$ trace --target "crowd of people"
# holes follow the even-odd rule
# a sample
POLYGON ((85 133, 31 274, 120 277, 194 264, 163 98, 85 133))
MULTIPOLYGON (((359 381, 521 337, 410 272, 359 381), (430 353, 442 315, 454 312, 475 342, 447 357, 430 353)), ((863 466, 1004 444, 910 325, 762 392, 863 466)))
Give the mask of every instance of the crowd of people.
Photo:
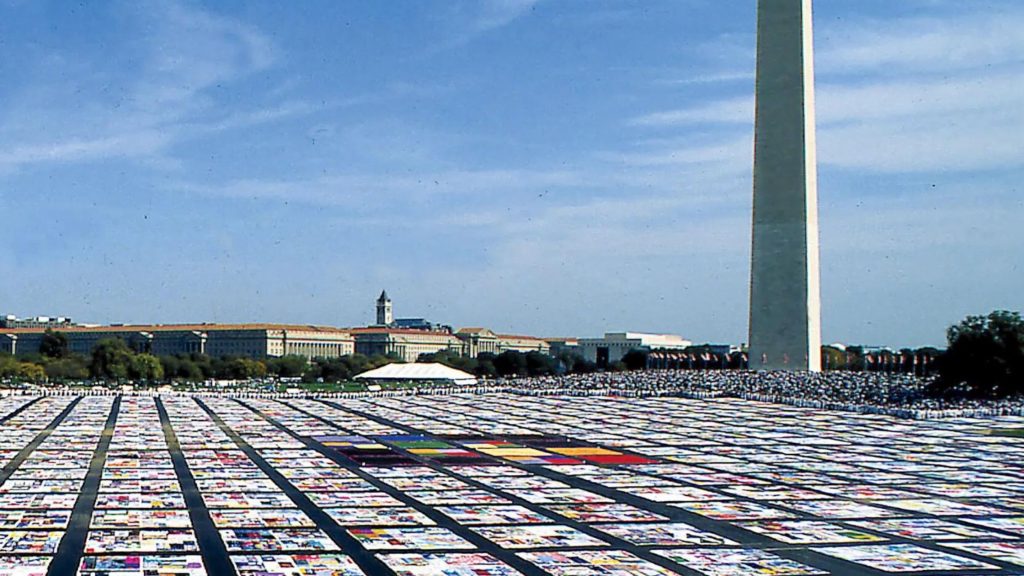
POLYGON ((909 418, 991 416, 1024 415, 1024 398, 1000 400, 978 400, 962 398, 936 398, 928 395, 927 390, 932 379, 903 374, 837 371, 830 372, 648 370, 628 372, 614 372, 522 378, 503 381, 511 392, 532 395, 564 395, 677 396, 697 398, 732 397, 806 407, 886 414, 909 418))

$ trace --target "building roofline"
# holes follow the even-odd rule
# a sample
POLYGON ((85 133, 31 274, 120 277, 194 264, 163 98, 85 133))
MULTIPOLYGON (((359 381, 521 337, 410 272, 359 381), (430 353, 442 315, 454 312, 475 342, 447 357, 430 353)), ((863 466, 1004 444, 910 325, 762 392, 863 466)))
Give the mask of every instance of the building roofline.
POLYGON ((534 340, 542 342, 547 342, 542 338, 531 336, 522 335, 506 334, 494 334, 499 338, 509 339, 513 339, 534 340))
POLYGON ((354 335, 359 334, 398 334, 421 335, 427 334, 430 335, 437 335, 451 337, 455 338, 455 335, 447 332, 424 330, 405 328, 371 327, 364 327, 362 328, 351 328, 344 330, 354 335))
MULTIPOLYGON (((334 327, 311 325, 259 323, 223 324, 211 323, 201 323, 197 324, 164 324, 138 325, 72 326, 62 327, 55 331, 65 333, 145 332, 200 331, 274 330, 282 330, 350 334, 349 330, 334 327)), ((40 327, 38 328, 0 328, 0 333, 21 334, 29 334, 44 333, 48 328, 40 327)))

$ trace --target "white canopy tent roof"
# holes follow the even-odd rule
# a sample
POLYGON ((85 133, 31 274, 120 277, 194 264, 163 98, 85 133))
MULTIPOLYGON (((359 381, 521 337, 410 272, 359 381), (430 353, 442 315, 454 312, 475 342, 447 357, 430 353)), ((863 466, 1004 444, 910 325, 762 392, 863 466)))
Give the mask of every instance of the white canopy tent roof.
POLYGON ((476 384, 477 380, 474 375, 437 363, 411 363, 405 364, 393 363, 356 375, 355 379, 359 380, 382 381, 416 381, 449 382, 454 384, 467 385, 476 384))

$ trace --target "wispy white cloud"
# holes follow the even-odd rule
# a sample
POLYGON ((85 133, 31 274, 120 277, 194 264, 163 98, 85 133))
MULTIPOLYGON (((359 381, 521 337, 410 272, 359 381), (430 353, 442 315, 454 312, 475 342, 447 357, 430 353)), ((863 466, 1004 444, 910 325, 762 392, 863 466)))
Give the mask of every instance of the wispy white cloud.
POLYGON ((546 210, 562 207, 577 210, 585 197, 587 206, 616 198, 617 213, 630 213, 623 207, 632 206, 657 215, 659 205, 686 206, 690 209, 743 202, 749 193, 751 142, 749 136, 740 136, 726 142, 672 141, 670 151, 663 150, 663 143, 643 144, 630 151, 607 151, 554 167, 507 167, 475 168, 457 161, 443 135, 404 126, 397 140, 389 135, 388 127, 373 123, 339 135, 333 126, 321 126, 309 136, 350 157, 358 150, 359 158, 374 162, 355 171, 290 178, 245 178, 218 183, 182 181, 166 186, 169 191, 243 200, 269 200, 314 206, 343 206, 369 222, 393 212, 443 206, 447 208, 426 218, 421 213, 402 226, 433 225, 478 226, 481 221, 494 222, 542 208, 546 210), (454 213, 464 213, 474 218, 449 218, 454 213), (398 172, 392 168, 399 162, 406 168, 398 172))
POLYGON ((1020 93, 1024 92, 1024 79, 1017 73, 979 73, 963 78, 952 79, 946 76, 918 76, 913 79, 840 84, 824 83, 819 88, 818 121, 825 124, 859 122, 934 115, 945 117, 956 116, 964 113, 1020 109, 1020 93))
POLYGON ((1024 12, 1017 8, 973 9, 973 5, 960 5, 964 10, 956 15, 914 17, 886 20, 860 19, 846 22, 828 23, 823 34, 819 34, 819 49, 817 59, 820 71, 826 74, 864 72, 886 75, 903 75, 907 70, 946 73, 958 70, 988 68, 1005 64, 1018 65, 1024 48, 1024 35, 1020 35, 1020 27, 1024 20, 1024 12))
MULTIPOLYGON (((966 79, 930 76, 912 79, 885 81, 867 80, 863 83, 850 83, 820 82, 817 91, 817 118, 820 125, 889 119, 912 116, 957 114, 972 111, 1018 108, 1019 94, 1024 88, 1024 81, 1018 73, 988 73, 970 76, 966 79)), ((755 102, 751 96, 714 101, 701 106, 651 113, 631 119, 629 123, 636 126, 667 127, 703 124, 753 124, 755 102)))
POLYGON ((328 176, 282 180, 241 179, 221 184, 203 184, 183 182, 169 186, 170 190, 212 196, 255 200, 268 199, 327 206, 346 206, 385 213, 397 206, 471 199, 482 194, 491 196, 505 195, 511 203, 516 195, 535 195, 550 187, 575 187, 585 183, 583 174, 567 171, 537 171, 520 169, 486 170, 420 171, 412 175, 390 175, 378 173, 328 176))
POLYGON ((149 156, 163 149, 169 140, 168 136, 155 131, 137 131, 90 139, 74 139, 42 144, 22 145, 9 148, 0 148, 0 169, 29 164, 45 162, 73 162, 94 160, 102 158, 133 158, 149 156))
POLYGON ((151 103, 158 106, 188 106, 196 95, 209 88, 270 67, 277 58, 277 51, 268 37, 255 28, 233 19, 213 15, 209 12, 174 2, 151 3, 143 18, 154 26, 154 32, 150 34, 146 69, 136 89, 136 98, 142 103, 151 103))
MULTIPOLYGON (((288 102, 248 111, 221 111, 211 90, 217 86, 228 84, 272 66, 278 58, 274 45, 262 32, 238 21, 175 2, 150 2, 131 7, 140 49, 138 70, 132 70, 128 80, 116 87, 116 104, 111 106, 107 86, 100 93, 82 89, 70 95, 64 85, 26 87, 17 107, 8 111, 0 125, 0 171, 9 171, 30 164, 91 161, 112 158, 146 158, 158 161, 172 145, 196 134, 249 126, 308 111, 301 103, 288 102), (49 121, 45 131, 25 124, 25 118, 49 121)), ((62 55, 52 56, 58 62, 68 60, 62 55)), ((76 71, 87 75, 86 68, 76 71)))
POLYGON ((619 183, 624 189, 639 190, 655 190, 673 194, 691 205, 708 205, 746 201, 749 194, 753 142, 750 131, 740 129, 736 136, 705 139, 696 138, 662 142, 640 146, 639 150, 604 154, 600 156, 610 164, 604 168, 609 172, 608 179, 619 183))
MULTIPOLYGON (((1024 93, 1024 70, 1019 55, 1024 49, 1024 37, 1014 31, 1024 26, 1024 12, 1014 10, 1006 12, 978 12, 960 19, 902 19, 882 24, 858 22, 833 30, 825 25, 826 37, 819 52, 817 101, 820 150, 818 159, 822 164, 882 172, 916 172, 934 170, 984 170, 1024 164, 1024 137, 1018 128, 1024 123, 1024 113, 1018 94, 1024 93), (947 74, 952 69, 962 70, 954 76, 947 74)), ((723 140, 733 137, 724 126, 752 126, 754 105, 752 96, 725 97, 702 105, 643 114, 629 120, 629 125, 664 130, 719 125, 723 140)), ((686 150, 665 150, 663 158, 668 162, 686 150)))
POLYGON ((680 86, 733 83, 742 82, 752 82, 755 77, 754 70, 747 71, 726 71, 699 73, 687 76, 677 74, 657 80, 656 83, 662 85, 673 85, 680 86))
POLYGON ((532 11, 541 0, 480 0, 446 7, 444 20, 446 35, 438 44, 425 49, 419 56, 431 56, 440 52, 463 46, 482 36, 511 24, 532 11))
POLYGON ((989 111, 952 111, 948 115, 934 114, 908 115, 883 121, 858 122, 827 126, 819 132, 819 159, 822 164, 878 172, 926 172, 975 171, 1020 167, 1024 161, 1024 140, 1019 127, 1024 124, 1024 111, 1013 109, 997 109, 989 111))
POLYGON ((476 33, 481 33, 504 26, 527 13, 536 5, 539 0, 485 0, 478 3, 477 12, 471 23, 472 30, 476 33))
POLYGON ((651 113, 639 116, 629 120, 630 125, 658 127, 710 123, 753 123, 753 97, 739 97, 723 100, 714 101, 698 106, 651 113))

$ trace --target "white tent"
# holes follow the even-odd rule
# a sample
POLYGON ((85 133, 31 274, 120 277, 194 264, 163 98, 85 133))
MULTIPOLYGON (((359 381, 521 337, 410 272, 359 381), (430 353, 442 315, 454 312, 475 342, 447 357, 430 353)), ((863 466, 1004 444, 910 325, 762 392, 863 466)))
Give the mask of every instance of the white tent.
POLYGON ((474 375, 437 363, 414 363, 402 364, 394 363, 356 375, 354 379, 381 382, 414 382, 419 381, 463 385, 470 385, 478 383, 474 375))

